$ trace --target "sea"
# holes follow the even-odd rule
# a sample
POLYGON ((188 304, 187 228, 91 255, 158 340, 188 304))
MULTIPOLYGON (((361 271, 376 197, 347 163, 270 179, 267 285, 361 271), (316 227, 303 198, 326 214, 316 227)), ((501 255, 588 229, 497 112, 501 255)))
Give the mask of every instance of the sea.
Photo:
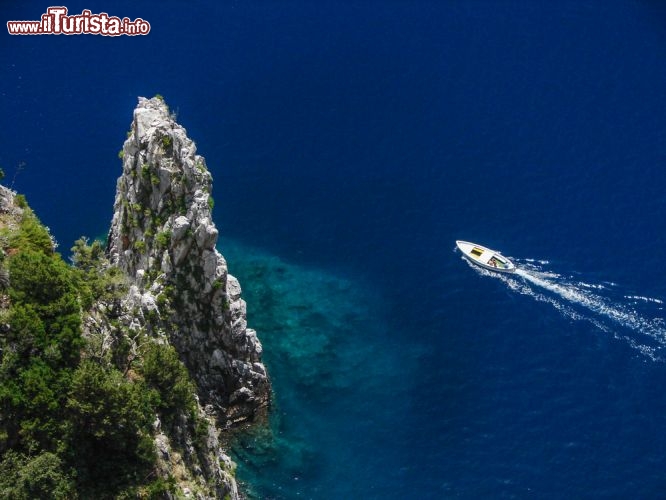
MULTIPOLYGON (((162 95, 206 158, 214 179, 214 218, 221 234, 218 246, 242 285, 250 326, 257 329, 275 393, 268 424, 236 437, 231 451, 243 491, 255 499, 665 498, 666 480, 666 3, 654 0, 257 0, 131 1, 67 0, 69 14, 91 11, 150 22, 150 34, 140 36, 58 35, 0 35, 0 159, 5 184, 24 194, 66 254, 79 235, 94 237, 108 231, 120 161, 118 157, 138 96, 162 95), (512 258, 520 269, 511 276, 474 268, 454 247, 457 239, 479 242, 512 258)), ((39 20, 50 2, 5 0, 0 7, 2 21, 39 20)))

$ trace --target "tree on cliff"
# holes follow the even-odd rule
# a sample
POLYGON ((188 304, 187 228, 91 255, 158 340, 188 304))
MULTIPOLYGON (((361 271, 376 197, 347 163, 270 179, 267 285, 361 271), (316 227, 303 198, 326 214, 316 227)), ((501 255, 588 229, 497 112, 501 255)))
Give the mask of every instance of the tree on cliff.
POLYGON ((176 400, 154 381, 178 382, 185 392, 192 388, 183 365, 166 355, 154 359, 149 378, 137 371, 132 379, 126 377, 110 359, 86 359, 81 331, 82 312, 101 299, 111 304, 123 290, 117 269, 104 267, 99 243, 88 244, 80 239, 73 250, 75 267, 68 265, 54 249, 52 237, 27 206, 22 210, 0 209, 0 267, 8 278, 0 294, 0 498, 101 498, 118 496, 157 495, 169 489, 169 484, 151 474, 155 464, 152 421, 167 405, 170 412, 191 410, 191 401, 181 394, 176 400))

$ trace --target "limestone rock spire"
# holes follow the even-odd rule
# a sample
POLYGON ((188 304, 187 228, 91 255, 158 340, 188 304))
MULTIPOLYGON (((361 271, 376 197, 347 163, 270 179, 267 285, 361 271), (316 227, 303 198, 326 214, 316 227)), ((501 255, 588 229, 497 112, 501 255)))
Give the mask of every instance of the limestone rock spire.
POLYGON ((246 307, 238 280, 228 274, 226 261, 216 248, 218 233, 211 216, 212 200, 211 193, 212 179, 204 158, 197 154, 194 142, 188 137, 185 129, 177 123, 162 98, 156 97, 151 99, 139 98, 130 132, 122 150, 123 171, 117 183, 113 218, 108 240, 107 253, 110 260, 124 271, 132 282, 132 291, 148 327, 154 335, 162 335, 175 346, 198 386, 201 403, 216 413, 223 426, 250 419, 269 404, 270 384, 261 358, 262 348, 255 331, 247 327, 246 307))

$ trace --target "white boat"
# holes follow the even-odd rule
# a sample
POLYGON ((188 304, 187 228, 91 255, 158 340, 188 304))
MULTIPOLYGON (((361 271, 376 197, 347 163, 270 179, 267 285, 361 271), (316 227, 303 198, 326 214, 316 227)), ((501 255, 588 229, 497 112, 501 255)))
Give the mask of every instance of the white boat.
POLYGON ((510 273, 514 272, 517 269, 513 262, 496 251, 475 243, 459 240, 455 243, 464 256, 471 262, 481 267, 492 271, 510 273))

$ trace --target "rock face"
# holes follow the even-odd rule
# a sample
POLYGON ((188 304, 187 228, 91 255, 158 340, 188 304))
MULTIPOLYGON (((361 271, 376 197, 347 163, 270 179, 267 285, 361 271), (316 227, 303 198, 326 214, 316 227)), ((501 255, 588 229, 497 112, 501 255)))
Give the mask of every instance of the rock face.
POLYGON ((183 128, 175 122, 164 102, 158 98, 139 98, 131 129, 122 151, 123 172, 117 183, 113 218, 108 240, 107 253, 110 261, 126 273, 131 283, 129 299, 145 322, 142 326, 156 336, 163 336, 174 345, 197 385, 201 404, 225 427, 252 419, 269 404, 270 386, 266 371, 261 361, 262 348, 255 331, 247 327, 246 310, 238 280, 228 273, 225 259, 215 248, 218 232, 211 218, 211 177, 204 158, 196 154, 196 147, 183 128))
POLYGON ((14 193, 9 189, 5 187, 0 185, 0 211, 5 212, 10 212, 16 209, 14 202, 14 193))

